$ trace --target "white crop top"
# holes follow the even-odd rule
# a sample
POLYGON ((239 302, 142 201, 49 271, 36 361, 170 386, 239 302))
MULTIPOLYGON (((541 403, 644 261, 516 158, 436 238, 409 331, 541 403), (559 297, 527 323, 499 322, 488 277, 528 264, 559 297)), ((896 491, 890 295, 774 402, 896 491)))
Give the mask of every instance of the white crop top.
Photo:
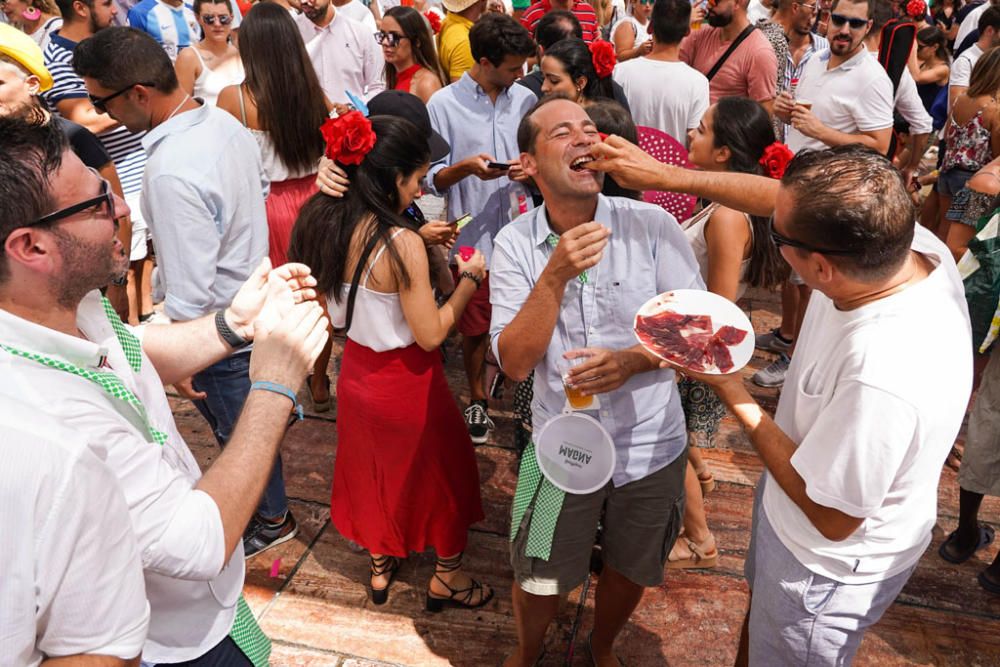
MULTIPOLYGON (((351 327, 347 335, 351 340, 376 352, 381 352, 408 347, 415 342, 415 338, 405 319, 401 306, 399 293, 384 293, 368 289, 367 284, 374 266, 387 248, 384 244, 376 253, 367 268, 357 291, 351 327)), ((341 285, 341 299, 338 304, 329 294, 327 300, 328 312, 334 327, 341 328, 346 324, 347 305, 350 283, 344 281, 341 285)), ((399 229, 391 235, 392 240, 404 229, 399 229)))

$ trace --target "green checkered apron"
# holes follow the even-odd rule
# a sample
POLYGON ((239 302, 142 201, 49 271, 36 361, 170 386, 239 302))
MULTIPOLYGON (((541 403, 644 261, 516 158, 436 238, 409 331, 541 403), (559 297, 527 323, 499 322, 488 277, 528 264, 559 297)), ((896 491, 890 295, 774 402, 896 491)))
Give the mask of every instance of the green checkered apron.
MULTIPOLYGON (((71 363, 0 344, 0 348, 11 354, 84 378, 98 385, 106 394, 127 404, 137 412, 146 428, 149 442, 162 446, 168 438, 167 434, 155 428, 150 422, 147 412, 139 399, 128 389, 117 375, 110 371, 83 369, 71 363)), ((231 638, 256 667, 263 667, 269 664, 271 645, 270 641, 259 627, 242 594, 238 600, 236 616, 230 634, 231 638)), ((107 299, 102 297, 102 305, 131 369, 136 373, 140 373, 142 362, 141 343, 125 326, 107 299)))
MULTIPOLYGON (((550 233, 546 240, 550 247, 554 250, 558 244, 559 240, 559 236, 553 233, 550 233)), ((587 270, 585 270, 579 274, 578 279, 581 284, 586 285, 589 279, 587 270)))

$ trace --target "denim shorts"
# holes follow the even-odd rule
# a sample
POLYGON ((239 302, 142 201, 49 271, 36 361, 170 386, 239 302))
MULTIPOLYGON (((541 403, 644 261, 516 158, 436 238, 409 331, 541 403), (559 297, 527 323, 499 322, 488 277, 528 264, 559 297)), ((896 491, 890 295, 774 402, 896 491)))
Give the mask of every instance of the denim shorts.
POLYGON ((952 168, 939 174, 936 186, 937 193, 948 196, 953 197, 959 193, 966 185, 966 184, 976 172, 958 168, 952 168))

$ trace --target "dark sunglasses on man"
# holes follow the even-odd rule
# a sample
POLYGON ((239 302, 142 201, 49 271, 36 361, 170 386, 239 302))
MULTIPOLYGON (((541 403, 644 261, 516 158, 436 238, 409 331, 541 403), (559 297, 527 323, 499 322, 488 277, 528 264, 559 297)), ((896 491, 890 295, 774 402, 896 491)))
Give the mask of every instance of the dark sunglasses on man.
POLYGON ((383 31, 379 31, 374 34, 376 42, 383 46, 394 47, 398 45, 400 41, 406 38, 406 36, 400 33, 383 31))
POLYGON ((148 88, 154 88, 156 84, 147 82, 138 82, 129 85, 117 91, 106 96, 100 97, 90 94, 89 98, 94 108, 100 113, 107 113, 107 109, 106 104, 113 99, 122 95, 138 85, 144 86, 148 88))
POLYGON ((776 247, 786 246, 826 255, 843 256, 858 254, 853 250, 838 250, 816 247, 780 234, 774 227, 774 218, 772 215, 769 220, 769 228, 770 236, 776 247))
POLYGON ((233 20, 233 17, 229 15, 219 15, 217 16, 210 15, 199 17, 208 25, 214 25, 217 18, 219 24, 223 26, 230 24, 233 20))
POLYGON ((114 197, 109 182, 105 179, 93 168, 88 168, 101 182, 101 191, 99 195, 47 214, 24 226, 30 227, 51 224, 63 220, 83 211, 100 206, 105 207, 108 218, 115 220, 115 214, 114 197))
POLYGON ((836 27, 842 27, 846 22, 852 30, 859 30, 867 27, 869 20, 862 18, 848 17, 834 13, 830 15, 830 22, 836 27))

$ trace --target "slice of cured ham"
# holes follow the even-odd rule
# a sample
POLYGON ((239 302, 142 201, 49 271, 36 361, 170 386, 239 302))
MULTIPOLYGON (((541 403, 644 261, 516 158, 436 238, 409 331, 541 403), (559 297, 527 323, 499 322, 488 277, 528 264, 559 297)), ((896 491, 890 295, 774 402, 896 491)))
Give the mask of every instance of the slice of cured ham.
POLYGON ((723 373, 731 371, 734 366, 729 347, 741 343, 749 332, 726 324, 714 332, 711 316, 706 315, 693 315, 664 310, 652 315, 637 317, 635 331, 643 345, 665 358, 693 371, 700 372, 714 367, 723 373))

